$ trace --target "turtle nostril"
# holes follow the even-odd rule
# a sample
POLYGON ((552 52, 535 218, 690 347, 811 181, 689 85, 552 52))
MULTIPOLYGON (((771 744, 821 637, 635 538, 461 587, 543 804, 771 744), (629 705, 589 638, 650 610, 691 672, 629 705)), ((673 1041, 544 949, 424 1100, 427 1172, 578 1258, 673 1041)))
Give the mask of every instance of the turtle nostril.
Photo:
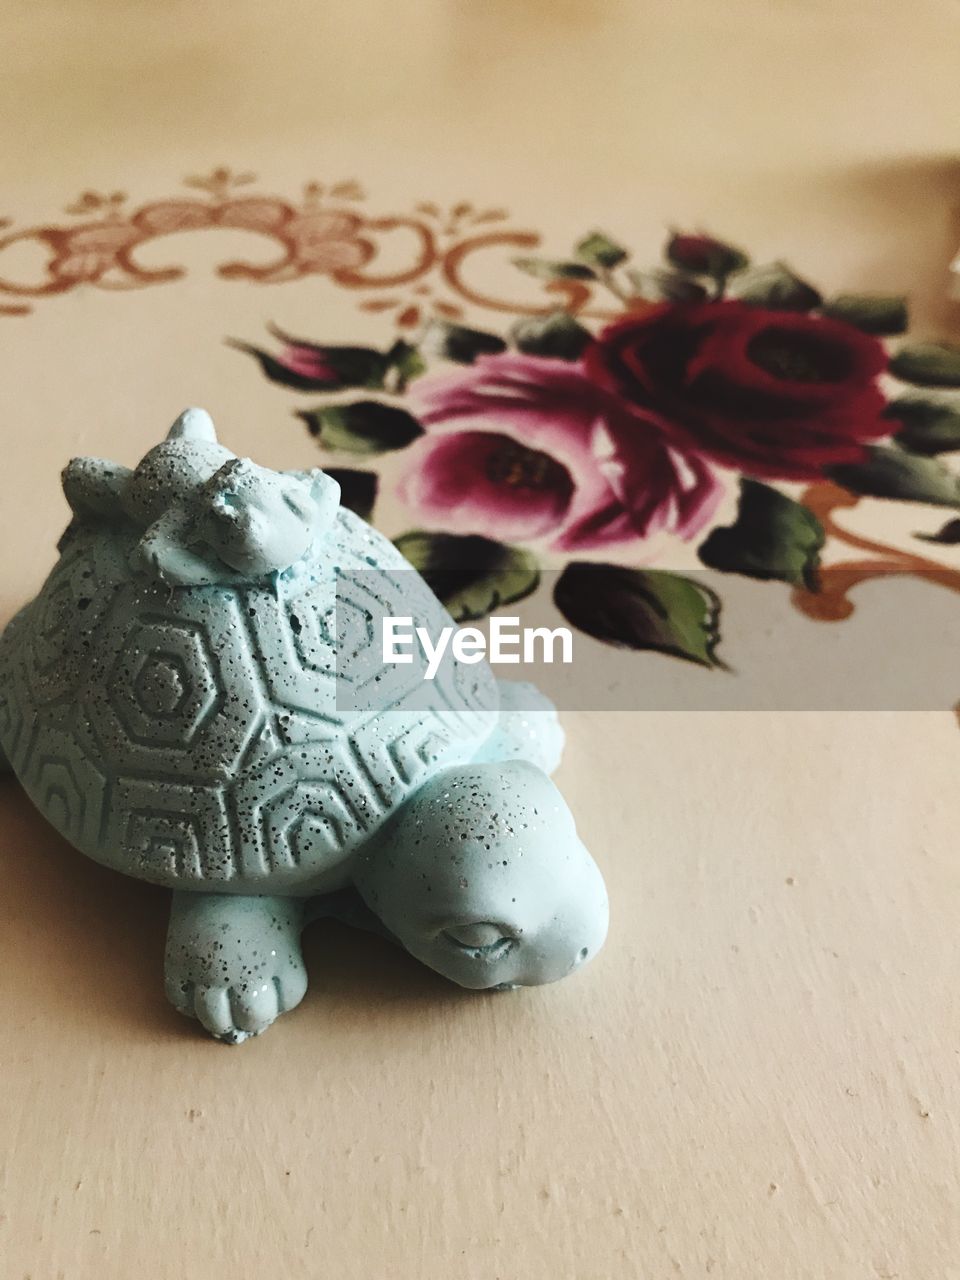
POLYGON ((589 949, 587 947, 583 947, 578 954, 578 962, 582 963, 587 957, 589 953, 589 949))

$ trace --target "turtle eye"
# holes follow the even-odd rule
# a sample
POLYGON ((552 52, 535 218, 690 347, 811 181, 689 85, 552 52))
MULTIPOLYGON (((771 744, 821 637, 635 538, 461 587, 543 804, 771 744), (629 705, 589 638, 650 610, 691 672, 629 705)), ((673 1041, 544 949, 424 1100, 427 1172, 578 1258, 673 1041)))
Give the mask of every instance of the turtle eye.
POLYGON ((288 509, 300 520, 310 519, 313 513, 311 509, 316 507, 306 492, 297 492, 287 488, 282 494, 282 500, 288 509))
POLYGON ((501 925, 490 922, 476 922, 457 925, 443 931, 447 939, 462 949, 472 951, 492 952, 512 943, 513 939, 505 933, 501 925))

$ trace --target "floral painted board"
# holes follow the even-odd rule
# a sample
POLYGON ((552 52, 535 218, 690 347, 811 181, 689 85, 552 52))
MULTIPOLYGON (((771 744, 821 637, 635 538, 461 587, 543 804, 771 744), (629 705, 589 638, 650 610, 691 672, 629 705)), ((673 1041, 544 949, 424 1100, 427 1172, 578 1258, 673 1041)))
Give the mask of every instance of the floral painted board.
POLYGON ((589 231, 565 256, 542 256, 540 235, 512 229, 503 208, 421 202, 406 214, 370 215, 357 182, 309 183, 297 200, 256 192, 253 175, 221 170, 188 180, 188 193, 131 208, 123 194, 86 192, 68 208, 69 223, 5 228, 0 241, 0 315, 22 318, 40 299, 80 288, 143 288, 176 282, 185 269, 140 265, 139 247, 183 231, 247 230, 266 237, 278 253, 265 263, 231 259, 216 266, 221 279, 275 285, 315 275, 357 294, 358 307, 384 319, 382 345, 353 345, 340 334, 225 336, 272 381, 304 397, 297 415, 354 508, 376 520, 380 457, 402 459, 395 495, 410 511, 412 526, 397 541, 463 621, 548 588, 568 623, 604 642, 722 668, 723 576, 739 575, 780 584, 806 616, 836 622, 851 614, 854 587, 884 575, 924 577, 931 589, 959 591, 960 572, 926 553, 925 544, 960 544, 960 482, 948 456, 960 448, 960 350, 947 343, 910 340, 907 300, 886 294, 828 296, 783 262, 753 264, 745 250, 702 232, 669 234, 660 264, 636 265, 628 248, 600 231, 589 231), (940 526, 920 533, 909 550, 851 534, 837 518, 843 510, 873 500, 943 508, 940 526), (529 303, 479 289, 469 262, 490 251, 509 256, 518 278, 535 282, 540 296, 529 303), (46 253, 41 276, 25 280, 4 275, 4 261, 26 243, 46 253), (692 546, 708 575, 668 567, 678 544, 692 546), (380 269, 386 243, 403 241, 406 257, 380 269), (722 499, 738 492, 735 517, 719 515, 722 499), (846 544, 849 558, 824 553, 846 544))

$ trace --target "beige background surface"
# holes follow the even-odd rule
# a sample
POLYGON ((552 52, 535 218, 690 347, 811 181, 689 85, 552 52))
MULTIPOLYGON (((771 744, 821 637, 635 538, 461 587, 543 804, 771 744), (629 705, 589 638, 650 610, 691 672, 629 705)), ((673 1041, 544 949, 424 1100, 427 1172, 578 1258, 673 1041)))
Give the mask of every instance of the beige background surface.
MULTIPOLYGON (((308 935, 311 989, 303 1006, 265 1037, 233 1052, 203 1039, 165 1007, 160 984, 166 895, 83 862, 53 836, 9 780, 0 784, 0 1278, 64 1280, 249 1276, 494 1280, 673 1280, 950 1280, 960 1276, 960 1020, 956 992, 960 868, 956 845, 957 721, 943 713, 570 715, 561 783, 610 882, 614 922, 605 954, 574 982, 509 998, 466 998, 381 943, 333 929, 308 935)), ((358 178, 385 212, 425 199, 500 202, 559 248, 596 222, 653 253, 667 224, 709 225, 769 257, 788 257, 828 287, 910 289, 918 332, 955 329, 945 270, 957 242, 960 5, 951 0, 786 0, 625 4, 567 0, 325 4, 8 2, 0 9, 2 208, 18 225, 57 219, 80 190, 127 190, 135 200, 175 194, 182 177, 225 163, 255 171, 266 189, 292 193, 306 178, 358 178)), ((226 332, 256 339, 271 316, 318 337, 376 338, 378 322, 321 280, 260 289, 214 279, 208 239, 185 236, 174 257, 191 268, 182 283, 124 295, 86 290, 40 301, 31 317, 1 319, 3 468, 0 476, 1 616, 4 620, 44 576, 65 514, 53 477, 69 454, 88 451, 134 461, 185 402, 208 403, 232 444, 275 466, 315 459, 270 388, 221 343, 226 332)))

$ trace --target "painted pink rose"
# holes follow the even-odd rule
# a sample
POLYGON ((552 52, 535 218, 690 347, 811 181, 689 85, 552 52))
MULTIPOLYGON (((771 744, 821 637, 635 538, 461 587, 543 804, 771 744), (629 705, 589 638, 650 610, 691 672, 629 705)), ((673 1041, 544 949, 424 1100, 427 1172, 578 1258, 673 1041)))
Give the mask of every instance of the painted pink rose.
POLYGON ((481 356, 469 367, 418 379, 410 388, 411 404, 426 432, 405 454, 410 463, 401 481, 401 496, 426 523, 457 533, 480 534, 510 542, 542 541, 563 552, 598 548, 667 532, 689 540, 709 521, 722 493, 711 467, 699 456, 668 442, 655 415, 589 380, 580 363, 513 353, 481 356))

